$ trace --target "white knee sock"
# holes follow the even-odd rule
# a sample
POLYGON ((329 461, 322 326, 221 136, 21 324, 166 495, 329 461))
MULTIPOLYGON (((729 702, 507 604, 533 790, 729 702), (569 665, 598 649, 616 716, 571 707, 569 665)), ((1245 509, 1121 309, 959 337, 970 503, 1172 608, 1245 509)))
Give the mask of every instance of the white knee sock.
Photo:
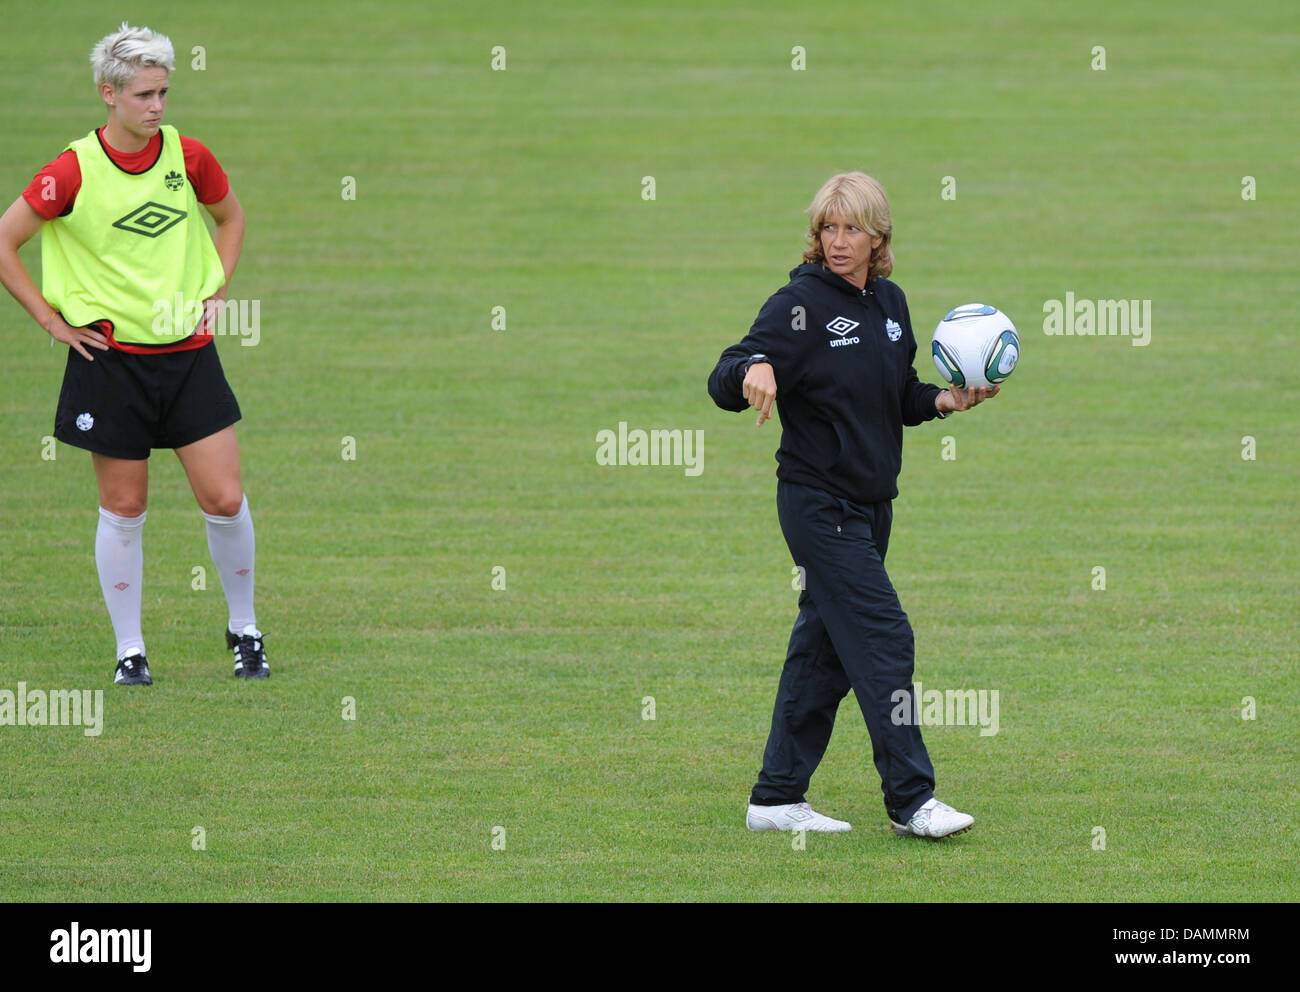
POLYGON ((95 546, 96 562, 102 590, 115 633, 119 660, 131 653, 145 654, 141 625, 143 555, 142 550, 142 530, 147 514, 132 518, 118 516, 100 507, 95 546))
POLYGON ((245 626, 256 626, 254 603, 254 572, 255 544, 253 524, 245 495, 239 512, 233 518, 203 514, 207 525, 208 546, 219 575, 229 608, 229 629, 235 633, 241 632, 245 626))

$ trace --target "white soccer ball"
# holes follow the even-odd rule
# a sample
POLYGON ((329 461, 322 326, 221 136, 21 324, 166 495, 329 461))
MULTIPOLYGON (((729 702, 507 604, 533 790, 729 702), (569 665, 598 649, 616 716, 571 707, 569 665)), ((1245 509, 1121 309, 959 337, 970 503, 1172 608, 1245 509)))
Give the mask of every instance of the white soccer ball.
POLYGON ((936 367, 946 382, 961 387, 990 387, 1006 380, 1015 369, 1019 356, 1019 338, 1014 326, 1008 317, 996 308, 985 304, 974 303, 956 307, 939 322, 932 339, 932 356, 936 367))

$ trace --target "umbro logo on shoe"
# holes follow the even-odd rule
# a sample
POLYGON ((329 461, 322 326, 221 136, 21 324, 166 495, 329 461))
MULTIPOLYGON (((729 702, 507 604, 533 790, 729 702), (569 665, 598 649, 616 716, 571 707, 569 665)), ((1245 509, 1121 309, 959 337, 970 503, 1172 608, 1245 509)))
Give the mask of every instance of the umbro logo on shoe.
POLYGON ((915 812, 906 825, 890 820, 896 834, 903 836, 916 836, 936 840, 965 832, 973 826, 974 818, 968 814, 962 813, 932 797, 915 812))
POLYGON ((861 342, 857 336, 847 337, 850 332, 860 326, 858 322, 842 316, 837 316, 826 325, 827 330, 838 336, 838 339, 833 339, 828 342, 831 347, 837 347, 855 344, 861 342))
POLYGON ((807 802, 774 806, 757 806, 750 804, 747 809, 746 824, 749 830, 756 831, 778 830, 783 831, 842 832, 850 830, 851 826, 848 822, 836 820, 812 810, 807 802))

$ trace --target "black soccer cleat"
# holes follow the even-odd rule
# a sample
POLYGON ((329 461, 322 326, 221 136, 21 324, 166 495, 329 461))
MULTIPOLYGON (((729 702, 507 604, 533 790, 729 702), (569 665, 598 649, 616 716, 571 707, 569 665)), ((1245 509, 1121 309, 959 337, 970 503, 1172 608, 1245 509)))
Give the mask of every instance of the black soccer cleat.
POLYGON ((268 678, 270 673, 263 643, 263 635, 250 625, 244 628, 242 634, 236 635, 226 629, 226 644, 229 649, 233 649, 235 658, 234 673, 236 677, 248 679, 261 679, 268 678))
POLYGON ((152 685, 146 657, 142 654, 133 654, 117 661, 113 683, 121 685, 152 685))

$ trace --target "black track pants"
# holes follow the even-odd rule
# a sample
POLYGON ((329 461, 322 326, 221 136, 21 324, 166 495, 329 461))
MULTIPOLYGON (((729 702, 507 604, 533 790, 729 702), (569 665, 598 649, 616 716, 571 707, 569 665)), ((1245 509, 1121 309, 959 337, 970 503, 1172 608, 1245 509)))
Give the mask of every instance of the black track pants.
POLYGON ((779 481, 778 510, 780 523, 795 564, 803 568, 805 580, 780 682, 762 768, 750 802, 771 805, 804 801, 809 782, 827 747, 839 702, 852 687, 867 724, 888 816, 902 824, 934 793, 934 772, 917 725, 891 720, 891 713, 913 713, 914 634, 883 565, 893 516, 890 501, 861 506, 812 488, 779 481), (907 693, 903 707, 899 691, 907 693))

